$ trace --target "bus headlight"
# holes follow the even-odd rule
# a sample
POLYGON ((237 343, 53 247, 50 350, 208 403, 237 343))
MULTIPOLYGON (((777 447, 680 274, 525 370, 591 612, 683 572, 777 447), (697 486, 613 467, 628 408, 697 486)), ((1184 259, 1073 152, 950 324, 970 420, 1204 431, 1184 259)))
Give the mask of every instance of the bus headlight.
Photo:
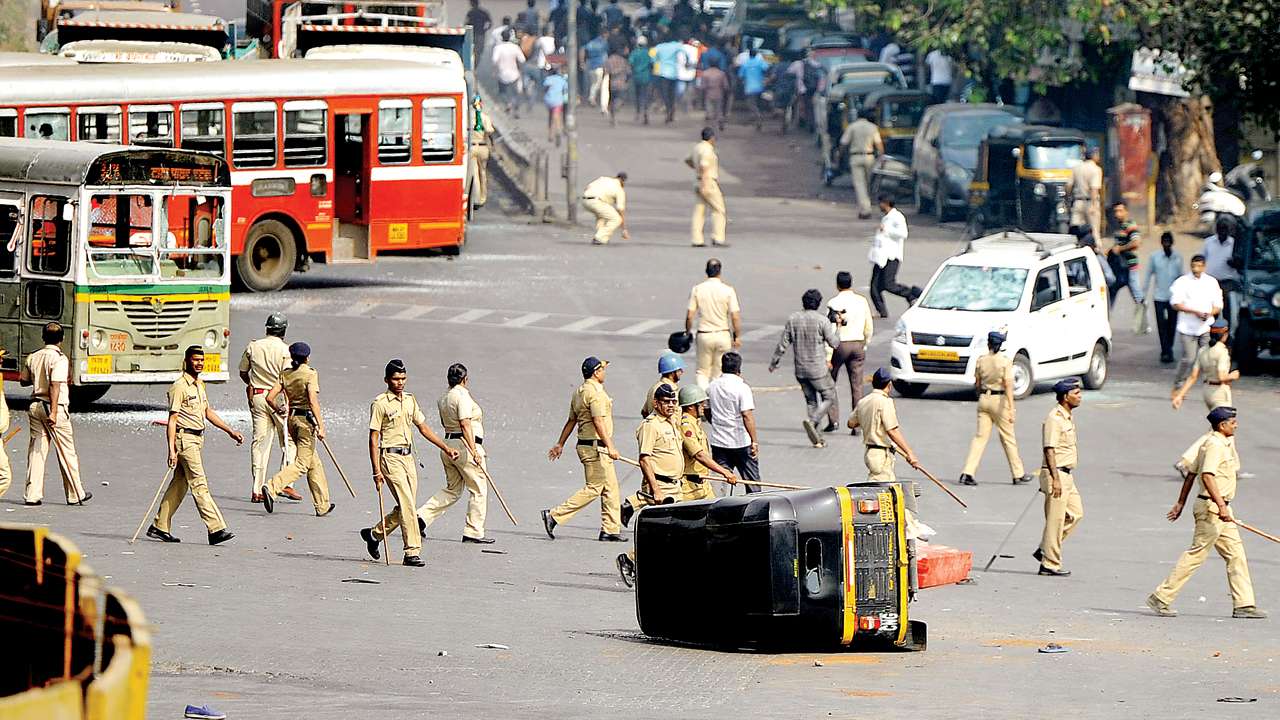
POLYGON ((218 342, 217 333, 213 330, 208 330, 205 335, 204 340, 204 344, 206 348, 214 348, 218 342))
POLYGON ((95 349, 101 349, 106 341, 105 333, 100 329, 94 331, 92 335, 92 344, 95 349))

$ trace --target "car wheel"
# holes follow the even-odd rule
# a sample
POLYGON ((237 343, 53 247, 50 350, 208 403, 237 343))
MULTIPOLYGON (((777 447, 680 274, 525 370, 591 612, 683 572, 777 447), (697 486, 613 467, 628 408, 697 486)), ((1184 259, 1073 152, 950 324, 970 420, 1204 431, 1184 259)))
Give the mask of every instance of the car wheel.
POLYGON ((69 400, 70 406, 76 409, 82 409, 100 400, 109 390, 111 386, 108 384, 96 384, 92 385, 74 385, 70 387, 70 393, 69 400))
POLYGON ((1232 357, 1237 363, 1242 375, 1253 375, 1258 373, 1258 347, 1255 332, 1248 320, 1242 316, 1237 322, 1232 343, 1231 352, 1232 357))
POLYGON ((928 211, 929 207, 921 191, 920 183, 920 179, 917 175, 914 179, 913 195, 916 213, 922 215, 928 211))
POLYGON ((1083 378, 1084 388, 1091 390, 1100 389, 1106 382, 1109 367, 1107 350, 1102 342, 1097 342, 1094 347, 1090 357, 1088 369, 1083 378))
POLYGON ((1028 397, 1035 387, 1035 381, 1030 361, 1026 354, 1020 353, 1013 358, 1013 388, 1015 399, 1022 399, 1028 397))
POLYGON ((896 392, 901 396, 907 398, 918 398, 922 396, 928 387, 928 383, 915 383, 898 380, 893 380, 893 386, 896 392))

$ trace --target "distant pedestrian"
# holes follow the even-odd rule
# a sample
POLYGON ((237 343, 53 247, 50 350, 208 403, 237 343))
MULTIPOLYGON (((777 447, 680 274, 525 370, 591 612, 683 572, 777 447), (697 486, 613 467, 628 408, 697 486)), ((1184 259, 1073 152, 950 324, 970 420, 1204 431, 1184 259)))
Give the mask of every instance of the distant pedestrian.
MULTIPOLYGON (((839 372, 844 368, 851 391, 850 408, 855 407, 861 398, 864 380, 862 373, 866 350, 873 334, 872 312, 868 299, 852 290, 852 274, 846 271, 839 271, 836 276, 837 294, 827 302, 828 318, 832 323, 840 342, 832 355, 830 372, 833 382, 838 379, 839 372)), ((833 431, 840 416, 838 396, 832 404, 828 414, 829 421, 825 431, 833 431)))
POLYGON ((1144 291, 1151 293, 1160 346, 1160 362, 1168 364, 1174 362, 1173 349, 1176 321, 1176 313, 1171 304, 1171 289, 1173 284, 1183 273, 1183 260, 1181 255, 1173 249, 1174 241, 1172 233, 1164 232, 1161 237, 1161 250, 1151 254, 1142 284, 1144 291))
POLYGON ((582 201, 583 207, 596 216, 596 228, 592 244, 603 245, 610 241, 614 232, 621 228, 622 240, 629 240, 630 236, 626 224, 625 214, 626 210, 626 196, 624 188, 628 174, 620 171, 615 177, 603 176, 592 181, 583 191, 582 201))
POLYGON ((529 35, 536 35, 541 24, 538 11, 536 7, 536 0, 526 0, 526 8, 517 14, 514 28, 529 35))
POLYGON ((1231 370, 1231 358, 1226 343, 1229 328, 1224 318, 1219 316, 1210 329, 1208 344, 1199 350, 1196 360, 1186 380, 1180 387, 1175 389, 1172 399, 1173 408, 1178 409, 1186 395, 1198 380, 1202 379, 1204 384, 1203 399, 1207 409, 1212 410, 1217 407, 1233 406, 1232 384, 1240 378, 1239 370, 1231 370))
POLYGON ((1078 457, 1076 424, 1072 412, 1083 402, 1078 378, 1069 378, 1057 382, 1053 387, 1057 402, 1044 422, 1042 429, 1043 465, 1040 472, 1040 490, 1045 496, 1044 507, 1045 523, 1040 546, 1032 555, 1040 564, 1039 575, 1065 577, 1072 574, 1062 567, 1062 545, 1083 518, 1083 506, 1074 478, 1078 457))
POLYGON ((935 49, 926 55, 925 62, 929 75, 929 84, 932 103, 938 104, 947 102, 953 81, 953 64, 950 58, 939 50, 935 49))
POLYGON ((622 26, 625 16, 625 12, 620 6, 618 0, 609 0, 602 12, 606 27, 611 29, 622 26))
POLYGON ((1138 253, 1142 240, 1138 227, 1131 219, 1126 205, 1122 202, 1117 202, 1112 205, 1112 213, 1117 227, 1113 239, 1113 245, 1108 251, 1108 259, 1116 280, 1110 287, 1108 296, 1109 306, 1113 306, 1120 290, 1128 287, 1135 305, 1142 306, 1144 302, 1143 292, 1138 282, 1139 257, 1138 253))
POLYGON ((597 107, 604 113, 605 109, 600 103, 604 77, 604 66, 608 53, 607 39, 602 35, 596 35, 582 47, 579 52, 581 65, 586 71, 589 82, 587 97, 588 103, 597 107))
POLYGON ((679 69, 682 57, 685 51, 682 43, 668 35, 668 39, 654 47, 655 73, 655 79, 665 110, 664 123, 669 124, 674 122, 676 103, 677 84, 679 80, 679 69))
POLYGON ((561 75, 556 67, 552 65, 543 81, 544 93, 543 100, 548 112, 548 140, 553 141, 559 148, 564 131, 564 107, 568 100, 568 86, 566 77, 561 75))
POLYGON ((754 123, 757 131, 761 131, 763 127, 763 113, 760 103, 762 94, 765 88, 765 77, 770 65, 759 54, 755 47, 748 47, 747 56, 739 66, 737 72, 742 84, 743 94, 752 113, 754 123))
POLYGON ((709 442, 715 462, 731 469, 744 481, 747 492, 758 492, 760 487, 749 483, 760 480, 758 460, 759 448, 754 413, 755 405, 751 388, 741 376, 742 357, 739 353, 730 350, 721 357, 721 374, 707 386, 710 414, 709 442))
POLYGON ((650 91, 653 83, 653 60, 649 52, 648 41, 643 35, 637 38, 637 46, 629 53, 628 60, 631 67, 631 77, 633 86, 635 105, 635 120, 644 124, 649 124, 650 91))
POLYGON ((492 24, 492 20, 490 14, 480 6, 479 0, 469 0, 470 7, 465 17, 465 24, 471 27, 474 39, 473 46, 473 66, 477 65, 483 51, 484 42, 492 24))
POLYGON ((835 349, 840 343, 832 323, 818 311, 822 301, 821 293, 816 289, 809 289, 802 295, 802 310, 791 314, 785 324, 769 365, 769 371, 774 372, 788 347, 792 348, 794 372, 805 398, 808 414, 802 425, 812 445, 818 449, 826 446, 819 429, 826 427, 822 423, 836 399, 836 389, 827 360, 828 348, 835 349))
POLYGON ((692 245, 696 247, 705 246, 704 229, 706 213, 710 210, 712 226, 712 245, 727 245, 726 236, 727 217, 724 197, 719 184, 719 164, 718 155, 715 148, 716 136, 715 130, 710 127, 704 127, 701 133, 701 140, 686 159, 686 164, 695 170, 696 177, 695 194, 695 204, 692 219, 692 245))
POLYGON ((1101 150, 1095 146, 1088 151, 1087 157, 1072 169, 1067 191, 1072 200, 1070 219, 1071 225, 1088 227, 1095 238, 1101 236, 1105 229, 1102 223, 1102 203, 1103 175, 1101 167, 1101 150))
POLYGON ((741 345, 741 322, 739 301, 735 289, 722 280, 722 262, 716 258, 709 258, 705 266, 706 279, 692 288, 687 306, 685 325, 685 333, 696 331, 697 364, 696 373, 697 384, 704 388, 720 374, 722 356, 731 349, 739 349, 741 345))
POLYGON ((609 88, 609 99, 607 105, 607 113, 611 126, 616 125, 616 110, 623 102, 630 83, 631 67, 627 59, 617 53, 611 53, 606 59, 604 69, 605 75, 609 88))
POLYGON ((700 81, 705 105, 705 120, 708 127, 713 127, 723 131, 725 127, 727 102, 732 92, 728 75, 718 65, 712 65, 701 71, 700 81))
POLYGON ((1170 304, 1178 313, 1175 329, 1177 340, 1178 363, 1174 380, 1174 389, 1180 387, 1189 375, 1196 360, 1199 349, 1207 344, 1209 330, 1215 315, 1223 310, 1223 296, 1218 282, 1205 272, 1206 261, 1203 255, 1197 254, 1190 259, 1190 272, 1177 279, 1170 288, 1170 304))
POLYGON ((521 78, 521 67, 526 59, 520 48, 514 41, 513 31, 509 29, 503 33, 502 40, 493 50, 491 59, 499 85, 499 97, 504 103, 507 112, 518 118, 519 85, 521 78))
POLYGON ((1031 476, 1025 473, 1018 449, 1015 431, 1016 411, 1014 393, 1012 361, 1000 352, 1006 337, 1002 331, 991 331, 987 336, 988 353, 979 357, 975 363, 974 388, 978 395, 976 434, 971 441, 968 454, 958 483, 964 485, 977 485, 975 474, 990 436, 992 425, 996 427, 1010 469, 1013 485, 1030 482, 1031 476))
POLYGON ((879 129, 872 120, 872 113, 868 111, 859 112, 857 119, 846 128, 840 139, 838 152, 847 152, 849 165, 859 220, 871 217, 872 212, 869 190, 870 175, 877 157, 884 154, 884 146, 879 129))
POLYGON ((884 291, 900 296, 910 305, 922 294, 920 287, 900 285, 897 280, 897 274, 904 256, 904 245, 909 233, 905 218, 890 195, 880 195, 879 206, 883 216, 870 248, 869 259, 872 264, 870 287, 871 299, 881 319, 889 316, 883 297, 884 291))
POLYGON ((1233 235, 1235 228, 1235 223, 1230 216, 1219 216, 1215 224, 1215 234, 1205 238, 1202 253, 1205 258, 1205 272, 1217 281, 1223 294, 1222 313, 1226 320, 1230 332, 1234 332, 1237 321, 1237 309, 1240 303, 1238 298, 1241 287, 1238 270, 1232 266, 1236 241, 1233 235))

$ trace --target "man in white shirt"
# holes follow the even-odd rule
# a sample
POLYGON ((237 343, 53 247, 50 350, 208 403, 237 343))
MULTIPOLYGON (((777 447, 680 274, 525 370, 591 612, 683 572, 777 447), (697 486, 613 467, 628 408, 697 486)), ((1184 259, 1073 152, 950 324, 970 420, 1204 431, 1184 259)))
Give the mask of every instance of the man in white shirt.
POLYGON ((883 214, 882 221, 872 242, 869 257, 872 267, 870 286, 871 299, 880 317, 885 318, 889 317, 883 298, 883 291, 900 296, 910 304, 915 302, 921 293, 921 288, 912 286, 908 287, 898 283, 896 277, 904 252, 904 245, 908 232, 905 216, 896 208, 894 199, 888 195, 880 195, 879 206, 883 214))
POLYGON ((899 44, 895 42, 889 42, 881 51, 878 60, 880 63, 889 64, 896 64, 896 58, 901 52, 901 48, 899 44))
POLYGON ((720 367, 721 373, 707 388, 710 411, 708 441, 711 447, 712 457, 717 463, 732 470, 741 478, 748 493, 759 492, 759 486, 749 483, 759 480, 758 454, 759 448, 754 417, 754 398, 750 387, 740 376, 742 358, 737 352, 729 351, 722 356, 720 367))
POLYGON ((508 29, 503 36, 503 41, 494 47, 491 58, 499 85, 499 97, 504 100, 507 112, 511 113, 514 117, 518 117, 516 102, 519 96, 519 83, 521 75, 521 67, 526 59, 519 46, 513 40, 513 32, 508 29))
POLYGON ((933 104, 947 102, 953 80, 953 64, 949 57, 936 49, 926 55, 925 63, 929 71, 929 80, 933 104))
POLYGON ((1224 316, 1230 330, 1236 326, 1236 309, 1239 305, 1238 294, 1241 288, 1238 271, 1229 264, 1233 256, 1235 240, 1232 234, 1235 224, 1229 217, 1220 216, 1215 225, 1215 234, 1205 238, 1202 254, 1205 259, 1205 272, 1217 281, 1223 295, 1224 316))
POLYGON ((1176 324, 1178 359, 1174 387, 1180 387, 1185 381, 1196 361, 1198 350, 1207 344, 1209 329, 1215 315, 1223 309, 1223 294, 1217 280, 1206 272, 1206 258, 1202 255, 1194 255, 1190 263, 1190 272, 1174 281, 1170 288, 1170 303, 1178 313, 1176 324))
POLYGON ((723 356, 728 350, 741 348, 740 307, 735 289, 721 279, 722 265, 720 259, 712 258, 706 262, 705 271, 707 279, 692 288, 687 307, 685 333, 693 332, 695 316, 697 318, 696 333, 697 359, 696 379, 699 387, 707 388, 709 382, 719 376, 723 356))
MULTIPOLYGON (((852 290, 852 274, 841 270, 836 276, 837 294, 827 301, 828 316, 834 325, 840 342, 833 352, 831 360, 831 375, 834 382, 843 366, 846 372, 851 391, 851 407, 855 407, 862 396, 862 371, 866 347, 873 333, 871 310, 868 299, 852 290)), ((834 430, 839 417, 838 400, 832 403, 828 413, 829 423, 824 432, 830 432, 834 430)))

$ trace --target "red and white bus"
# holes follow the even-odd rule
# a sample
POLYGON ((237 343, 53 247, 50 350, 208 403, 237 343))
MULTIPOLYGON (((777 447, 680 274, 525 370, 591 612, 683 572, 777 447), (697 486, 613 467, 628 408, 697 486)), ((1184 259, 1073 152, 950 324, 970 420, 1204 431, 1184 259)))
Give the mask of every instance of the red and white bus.
POLYGON ((443 47, 463 54, 465 27, 447 27, 444 0, 246 0, 246 35, 258 40, 275 57, 302 57, 312 48, 332 45, 375 44, 416 45, 443 47))
POLYGON ((309 263, 369 260, 386 251, 435 248, 457 253, 465 240, 469 190, 466 186, 468 158, 464 116, 469 116, 465 80, 456 66, 412 62, 348 60, 278 60, 160 65, 92 65, 7 68, 0 80, 0 135, 206 150, 230 159, 234 207, 230 237, 237 278, 247 288, 263 292, 283 287, 294 270, 305 270, 309 263))

